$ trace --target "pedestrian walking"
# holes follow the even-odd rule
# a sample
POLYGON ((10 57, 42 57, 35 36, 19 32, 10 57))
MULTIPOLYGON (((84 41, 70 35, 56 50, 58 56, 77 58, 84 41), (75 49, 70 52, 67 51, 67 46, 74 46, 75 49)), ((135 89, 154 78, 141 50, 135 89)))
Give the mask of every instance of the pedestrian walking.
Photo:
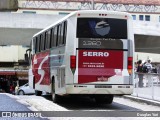
POLYGON ((139 87, 143 87, 143 72, 142 74, 143 70, 142 68, 143 68, 142 60, 139 60, 137 63, 137 71, 139 80, 138 85, 139 87))

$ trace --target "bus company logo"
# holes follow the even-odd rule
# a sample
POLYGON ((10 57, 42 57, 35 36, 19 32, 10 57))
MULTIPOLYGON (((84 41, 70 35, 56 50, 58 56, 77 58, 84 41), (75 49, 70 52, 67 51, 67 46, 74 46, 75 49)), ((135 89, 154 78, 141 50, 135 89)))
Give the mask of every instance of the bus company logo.
POLYGON ((83 52, 83 56, 91 56, 104 57, 108 57, 109 55, 109 53, 107 52, 85 52, 87 51, 83 52))
POLYGON ((108 34, 110 30, 110 27, 108 23, 104 21, 100 21, 102 22, 98 22, 95 27, 95 29, 96 33, 102 36, 104 36, 108 34))
POLYGON ((37 55, 39 56, 35 55, 33 61, 33 74, 34 74, 36 79, 35 83, 37 84, 41 84, 44 78, 44 76, 45 78, 47 74, 46 73, 46 69, 44 68, 48 68, 47 64, 46 63, 48 62, 48 58, 49 58, 48 54, 44 55, 43 56, 41 55, 37 55))

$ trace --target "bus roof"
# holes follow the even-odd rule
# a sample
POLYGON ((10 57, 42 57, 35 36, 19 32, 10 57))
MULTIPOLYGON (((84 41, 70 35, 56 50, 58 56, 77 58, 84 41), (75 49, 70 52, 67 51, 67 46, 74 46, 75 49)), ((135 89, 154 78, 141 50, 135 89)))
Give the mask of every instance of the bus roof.
POLYGON ((61 19, 52 24, 44 29, 35 34, 33 37, 35 37, 40 34, 44 32, 45 31, 46 31, 55 25, 60 23, 61 22, 62 22, 68 18, 76 13, 76 12, 77 11, 73 12, 61 19))
POLYGON ((101 14, 108 14, 119 15, 123 16, 121 15, 126 15, 131 17, 131 15, 129 13, 125 12, 113 11, 99 10, 78 10, 80 11, 76 11, 72 12, 63 18, 54 23, 42 30, 35 34, 33 37, 35 37, 40 34, 46 31, 52 27, 64 21, 68 18, 78 13, 79 13, 82 14, 80 13, 91 14, 98 14, 96 13, 101 14))

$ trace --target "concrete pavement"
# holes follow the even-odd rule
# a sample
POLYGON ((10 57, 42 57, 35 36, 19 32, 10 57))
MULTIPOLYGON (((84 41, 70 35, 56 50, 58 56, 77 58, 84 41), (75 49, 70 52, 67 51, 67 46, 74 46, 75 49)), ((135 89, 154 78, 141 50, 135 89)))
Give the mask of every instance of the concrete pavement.
POLYGON ((124 95, 123 97, 127 99, 130 99, 134 101, 139 102, 145 103, 150 105, 159 106, 160 106, 160 102, 158 101, 145 98, 133 96, 134 95, 124 95))

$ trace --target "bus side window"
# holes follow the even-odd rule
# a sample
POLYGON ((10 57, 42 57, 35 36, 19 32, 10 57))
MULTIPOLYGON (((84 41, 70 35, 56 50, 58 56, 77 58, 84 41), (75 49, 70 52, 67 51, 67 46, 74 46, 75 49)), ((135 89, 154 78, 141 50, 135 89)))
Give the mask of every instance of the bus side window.
POLYGON ((57 27, 53 28, 51 30, 51 48, 56 47, 57 35, 57 27))
POLYGON ((37 45, 36 43, 37 47, 37 52, 35 53, 40 52, 40 36, 37 36, 37 41, 36 39, 37 43, 36 41, 37 45))
POLYGON ((56 25, 55 27, 51 29, 51 48, 58 46, 57 45, 57 32, 58 30, 56 25))
POLYGON ((40 47, 39 52, 43 51, 44 49, 44 43, 43 34, 41 34, 40 37, 40 44, 39 42, 40 46, 39 44, 40 47))
POLYGON ((67 22, 65 20, 64 24, 63 35, 63 40, 62 44, 66 45, 64 44, 66 44, 66 40, 67 28, 67 22))
POLYGON ((55 48, 58 44, 58 26, 56 26, 54 30, 54 46, 55 48))
POLYGON ((44 38, 44 50, 46 50, 47 38, 47 32, 45 32, 44 35, 43 40, 44 38))
POLYGON ((46 33, 46 49, 49 49, 50 48, 51 36, 51 30, 48 30, 46 33))
POLYGON ((54 40, 54 28, 52 28, 51 31, 51 37, 50 48, 54 47, 53 46, 54 40))
POLYGON ((50 33, 50 37, 49 48, 52 48, 53 36, 54 29, 52 28, 51 27, 50 33))
POLYGON ((60 39, 59 44, 59 45, 63 45, 63 35, 64 23, 62 23, 61 26, 59 38, 60 39))
POLYGON ((38 39, 39 45, 39 52, 41 52, 41 48, 42 40, 41 41, 40 36, 38 37, 39 41, 38 39))
POLYGON ((35 45, 35 53, 39 52, 38 51, 38 44, 37 46, 38 42, 38 38, 36 36, 35 45))
POLYGON ((33 50, 34 52, 32 53, 36 53, 36 48, 37 50, 36 45, 36 38, 33 38, 33 50))
POLYGON ((61 43, 61 25, 62 24, 58 25, 58 29, 57 40, 57 45, 58 47, 61 43))

